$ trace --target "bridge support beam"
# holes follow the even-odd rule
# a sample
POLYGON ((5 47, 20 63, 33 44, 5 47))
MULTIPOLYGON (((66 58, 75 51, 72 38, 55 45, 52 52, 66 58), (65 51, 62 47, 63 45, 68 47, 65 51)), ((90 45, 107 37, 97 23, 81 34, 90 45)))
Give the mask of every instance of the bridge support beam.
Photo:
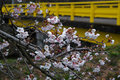
POLYGON ((117 25, 119 25, 120 27, 120 1, 118 4, 118 9, 117 20, 117 25))
POLYGON ((56 4, 56 16, 59 17, 59 12, 58 14, 59 10, 59 4, 56 4))
POLYGON ((71 4, 71 21, 74 21, 74 4, 71 4))
POLYGON ((46 15, 46 8, 47 10, 46 4, 44 4, 42 5, 44 10, 43 16, 45 19, 46 15))
POLYGON ((93 23, 94 21, 94 4, 92 2, 91 6, 90 17, 90 23, 93 23))

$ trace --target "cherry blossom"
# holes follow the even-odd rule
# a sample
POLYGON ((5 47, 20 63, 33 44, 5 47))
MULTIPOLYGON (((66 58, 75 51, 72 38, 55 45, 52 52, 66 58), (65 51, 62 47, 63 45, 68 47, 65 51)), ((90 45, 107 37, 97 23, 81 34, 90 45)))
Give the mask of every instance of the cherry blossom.
POLYGON ((44 12, 42 10, 38 10, 37 13, 38 14, 42 14, 44 12))
POLYGON ((35 10, 37 6, 35 3, 31 2, 30 1, 30 5, 28 5, 28 9, 30 9, 26 12, 30 13, 33 13, 35 10))
POLYGON ((114 44, 115 41, 113 40, 111 40, 111 44, 114 44))
POLYGON ((35 21, 35 25, 38 25, 39 22, 36 20, 35 21))
POLYGON ((120 75, 118 75, 117 78, 120 78, 120 75))
POLYGON ((102 67, 105 63, 105 61, 103 60, 99 60, 101 66, 102 64, 102 67))
POLYGON ((4 39, 2 44, 0 44, 0 50, 9 46, 9 43, 6 41, 4 39))
POLYGON ((51 66, 51 63, 45 63, 45 65, 40 65, 40 68, 43 69, 49 70, 51 66))
POLYGON ((27 31, 24 31, 24 28, 18 27, 16 31, 19 32, 16 36, 19 38, 24 39, 28 37, 29 35, 27 31))
POLYGON ((44 58, 45 58, 45 56, 42 52, 38 50, 39 51, 35 51, 36 55, 37 54, 35 58, 39 56, 39 57, 44 58))
POLYGON ((106 48, 106 44, 104 43, 103 42, 102 48, 106 48))
POLYGON ((106 34, 105 37, 108 38, 109 36, 109 34, 106 34))
POLYGON ((35 54, 34 53, 30 53, 31 56, 35 56, 35 54))
POLYGON ((28 75, 27 74, 27 78, 24 79, 26 80, 37 80, 37 77, 36 77, 32 74, 28 75))
POLYGON ((22 0, 17 0, 18 2, 22 2, 22 0))
POLYGON ((0 63, 0 67, 2 70, 3 66, 3 65, 4 64, 0 63))
POLYGON ((100 66, 96 66, 98 67, 94 68, 93 72, 100 72, 100 66))
POLYGON ((45 80, 53 80, 51 78, 47 76, 45 80))
POLYGON ((16 31, 20 33, 20 32, 24 32, 24 28, 19 27, 18 26, 16 31))
POLYGON ((88 37, 92 39, 97 39, 98 35, 99 36, 101 35, 97 33, 98 34, 95 34, 96 30, 97 29, 93 29, 89 32, 87 32, 89 31, 85 32, 85 36, 88 37))
POLYGON ((53 17, 48 18, 47 21, 53 24, 59 23, 60 21, 57 16, 53 16, 53 17))

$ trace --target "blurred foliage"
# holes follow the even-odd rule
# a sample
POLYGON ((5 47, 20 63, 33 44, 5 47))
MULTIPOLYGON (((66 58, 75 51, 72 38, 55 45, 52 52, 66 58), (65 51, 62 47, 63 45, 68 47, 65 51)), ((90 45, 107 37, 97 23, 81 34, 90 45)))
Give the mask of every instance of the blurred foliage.
POLYGON ((110 54, 108 55, 114 56, 115 56, 115 57, 119 55, 120 57, 120 44, 116 45, 106 47, 105 51, 106 51, 110 54))

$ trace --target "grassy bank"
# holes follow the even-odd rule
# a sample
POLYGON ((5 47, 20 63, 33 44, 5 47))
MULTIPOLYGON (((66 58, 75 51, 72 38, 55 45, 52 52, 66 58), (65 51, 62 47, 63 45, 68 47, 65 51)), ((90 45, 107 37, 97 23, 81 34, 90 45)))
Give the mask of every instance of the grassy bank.
POLYGON ((107 47, 105 50, 106 51, 110 54, 113 55, 120 55, 120 44, 116 45, 115 45, 107 47))

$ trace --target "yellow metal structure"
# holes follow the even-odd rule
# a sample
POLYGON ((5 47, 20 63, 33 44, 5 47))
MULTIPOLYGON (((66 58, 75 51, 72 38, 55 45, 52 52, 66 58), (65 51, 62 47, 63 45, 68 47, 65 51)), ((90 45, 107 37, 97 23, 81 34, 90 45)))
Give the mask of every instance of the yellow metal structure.
MULTIPOLYGON (((90 18, 90 22, 92 23, 94 22, 94 18, 107 18, 109 19, 110 18, 118 20, 116 21, 116 25, 119 25, 120 27, 120 1, 94 1, 92 2, 64 2, 48 3, 39 3, 40 5, 40 9, 43 10, 43 17, 46 17, 46 10, 47 8, 50 12, 49 13, 50 15, 53 14, 57 16, 64 16, 66 15, 71 17, 71 21, 74 21, 74 17, 76 16, 83 17, 88 17, 90 18), (47 5, 52 5, 50 6, 47 5)), ((6 4, 6 7, 8 11, 13 12, 12 8, 14 8, 16 6, 22 5, 23 8, 27 8, 27 5, 28 4, 6 4)), ((7 12, 4 6, 2 9, 2 12, 3 10, 4 14, 7 14, 7 12)), ((35 17, 40 15, 36 14, 35 10, 34 13, 33 12, 32 16, 35 17)), ((24 12, 26 16, 28 15, 27 10, 27 9, 24 12)), ((37 2, 36 4, 38 4, 37 2)))
MULTIPOLYGON (((101 42, 104 40, 106 42, 107 42, 107 39, 105 39, 105 35, 109 33, 108 32, 104 32, 98 31, 96 32, 100 34, 100 36, 95 40, 81 39, 84 41, 91 42, 92 43, 96 43, 96 41, 101 42)), ((31 20, 17 20, 13 23, 16 24, 18 26, 25 27, 25 25, 24 25, 25 24, 28 26, 34 25, 33 21, 31 20), (25 23, 23 24, 23 21, 25 23), (29 25, 27 25, 28 23, 29 25)), ((114 46, 115 45, 120 44, 120 34, 114 33, 110 33, 108 34, 113 37, 111 38, 115 40, 114 46)), ((81 37, 85 37, 85 32, 89 30, 87 29, 85 29, 76 27, 75 30, 77 30, 77 35, 79 35, 81 37)), ((106 43, 107 47, 108 46, 112 46, 111 45, 110 43, 106 43)), ((63 27, 67 28, 70 26, 64 26, 63 27)), ((44 23, 39 23, 39 25, 42 25, 44 23)), ((73 25, 73 27, 74 27, 74 26, 73 25)), ((40 29, 40 28, 39 27, 39 29, 40 29)), ((98 43, 97 42, 97 44, 98 44, 98 43)))
MULTIPOLYGON (((46 17, 47 13, 46 15, 46 9, 50 10, 49 15, 53 14, 59 17, 60 16, 66 16, 66 15, 71 17, 71 21, 74 21, 74 17, 76 16, 83 17, 88 17, 90 18, 90 22, 93 23, 94 23, 94 19, 97 18, 108 18, 117 19, 116 25, 120 26, 120 1, 99 1, 95 2, 71 2, 55 3, 38 3, 40 4, 40 8, 36 8, 42 10, 43 10, 43 14, 42 12, 43 17, 46 17), (50 5, 52 6, 47 6, 50 5)), ((6 4, 6 8, 4 7, 3 6, 2 10, 4 14, 8 14, 8 11, 12 13, 13 12, 13 8, 16 6, 22 5, 22 8, 27 8, 27 4, 6 4)), ((26 24, 31 23, 31 24, 27 26, 33 25, 32 24, 33 21, 29 20, 23 20, 21 21, 17 21, 14 23, 18 26, 25 27, 25 25, 23 25, 23 23, 20 22, 24 22, 24 24, 26 24)), ((113 38, 115 41, 115 45, 118 44, 120 44, 120 40, 119 39, 120 35, 118 34, 114 34, 110 33, 110 34, 113 38)), ((84 33, 87 31, 87 30, 79 28, 76 28, 78 32, 78 33, 81 37, 85 37, 84 33)), ((101 42, 105 36, 105 34, 106 34, 108 33, 100 32, 101 36, 96 40, 100 42, 101 42)), ((40 16, 35 12, 35 10, 33 14, 28 14, 34 17, 40 16)), ((24 16, 28 16, 27 9, 25 9, 23 13, 26 15, 24 16)), ((91 42, 93 43, 97 43, 94 41, 83 39, 85 41, 91 42)), ((111 44, 107 43, 108 46, 111 46, 109 45, 111 44)), ((36 4, 38 4, 37 2, 36 4)))

